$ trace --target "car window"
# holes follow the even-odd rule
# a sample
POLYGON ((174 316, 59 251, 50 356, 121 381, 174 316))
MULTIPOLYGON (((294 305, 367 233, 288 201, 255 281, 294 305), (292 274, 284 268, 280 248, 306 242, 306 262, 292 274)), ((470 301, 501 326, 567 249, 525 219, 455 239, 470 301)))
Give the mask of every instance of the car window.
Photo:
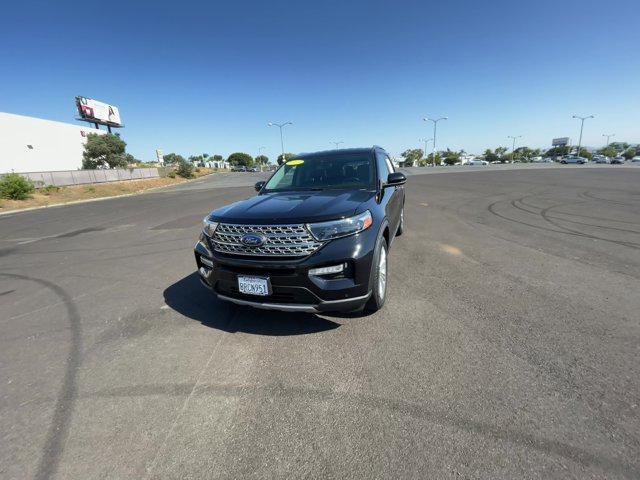
POLYGON ((391 173, 395 172, 395 169, 391 161, 388 156, 385 156, 385 161, 387 165, 389 172, 391 173))
POLYGON ((297 158, 290 160, 280 167, 267 183, 264 191, 335 189, 369 189, 374 188, 374 171, 372 157, 367 153, 342 153, 323 156, 314 156, 310 158, 297 158))
POLYGON ((376 155, 378 170, 378 174, 381 181, 386 182, 390 171, 387 165, 386 160, 386 155, 380 151, 376 151, 376 155))

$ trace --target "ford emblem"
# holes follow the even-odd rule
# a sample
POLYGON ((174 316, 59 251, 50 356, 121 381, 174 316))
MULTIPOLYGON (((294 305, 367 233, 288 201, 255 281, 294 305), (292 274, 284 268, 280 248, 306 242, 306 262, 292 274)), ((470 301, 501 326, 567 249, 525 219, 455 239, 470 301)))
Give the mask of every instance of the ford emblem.
POLYGON ((258 247, 264 244, 266 240, 265 236, 254 234, 246 234, 241 237, 240 241, 243 245, 251 247, 258 247))

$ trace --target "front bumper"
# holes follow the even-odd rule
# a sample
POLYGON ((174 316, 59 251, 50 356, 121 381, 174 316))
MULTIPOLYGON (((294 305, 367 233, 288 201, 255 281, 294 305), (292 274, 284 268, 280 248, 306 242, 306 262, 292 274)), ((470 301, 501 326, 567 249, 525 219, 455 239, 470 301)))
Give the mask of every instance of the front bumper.
POLYGON ((195 248, 195 256, 201 282, 223 300, 264 309, 307 312, 352 311, 363 307, 371 293, 369 285, 371 267, 377 234, 373 227, 361 233, 331 241, 309 256, 295 259, 249 258, 224 255, 214 251, 208 237, 202 234, 195 248), (242 294, 238 290, 238 275, 268 277, 273 292, 268 296, 258 296, 242 294), (333 278, 309 276, 309 269, 344 263, 348 263, 348 274, 341 278, 333 278))

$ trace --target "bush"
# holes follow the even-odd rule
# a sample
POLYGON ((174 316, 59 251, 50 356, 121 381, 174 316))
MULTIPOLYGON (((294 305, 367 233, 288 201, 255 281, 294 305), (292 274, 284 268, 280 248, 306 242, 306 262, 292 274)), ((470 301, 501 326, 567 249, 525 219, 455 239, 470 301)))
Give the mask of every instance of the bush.
POLYGON ((60 191, 61 187, 53 185, 47 185, 39 190, 39 192, 45 195, 51 195, 52 193, 56 193, 60 191))
POLYGON ((29 197, 30 194, 34 192, 35 188, 34 184, 25 178, 17 174, 12 174, 7 175, 0 179, 0 198, 3 198, 17 200, 23 200, 29 197))
POLYGON ((180 176, 184 178, 192 178, 194 175, 194 168, 193 164, 183 159, 178 162, 178 166, 176 172, 180 176))
POLYGON ((172 178, 176 178, 176 172, 172 170, 170 170, 166 175, 167 177, 172 178))

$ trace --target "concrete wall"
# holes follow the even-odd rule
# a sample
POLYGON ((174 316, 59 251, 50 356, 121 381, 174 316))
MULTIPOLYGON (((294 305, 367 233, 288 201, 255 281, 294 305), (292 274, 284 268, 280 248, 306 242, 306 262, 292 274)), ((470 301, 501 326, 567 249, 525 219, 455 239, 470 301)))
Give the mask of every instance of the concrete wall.
MULTIPOLYGON (((22 172, 19 174, 30 180, 39 188, 49 185, 63 186, 70 185, 97 183, 101 183, 149 178, 159 178, 159 172, 157 168, 151 168, 114 169, 102 170, 76 170, 41 172, 22 172)), ((0 174, 0 179, 3 175, 4 174, 0 174)))
POLYGON ((0 112, 0 173, 17 172, 31 172, 61 170, 75 170, 81 168, 86 134, 91 133, 105 134, 107 130, 97 130, 89 126, 77 125, 40 119, 0 112))

